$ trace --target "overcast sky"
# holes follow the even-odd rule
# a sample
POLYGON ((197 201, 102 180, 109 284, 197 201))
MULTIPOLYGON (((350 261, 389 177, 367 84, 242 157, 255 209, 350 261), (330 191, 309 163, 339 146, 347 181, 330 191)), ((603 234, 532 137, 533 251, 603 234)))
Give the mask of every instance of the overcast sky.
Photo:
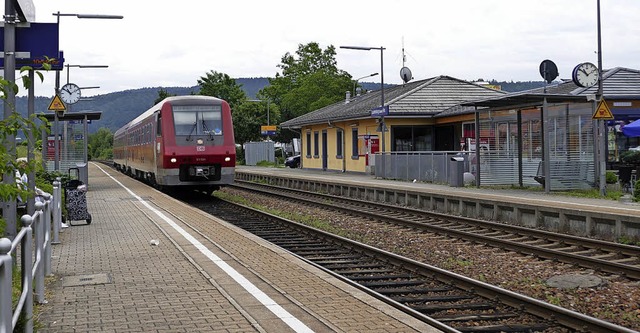
MULTIPOLYGON (((109 65, 108 69, 90 69, 70 68, 70 81, 82 87, 98 86, 102 88, 83 91, 84 96, 145 87, 194 86, 200 77, 213 70, 237 78, 275 76, 281 58, 286 52, 295 53, 299 44, 317 42, 323 49, 334 44, 338 67, 356 78, 380 71, 380 51, 364 51, 340 49, 341 45, 384 47, 384 83, 401 83, 399 72, 403 64, 403 44, 406 56, 405 66, 411 69, 415 80, 441 75, 447 75, 466 80, 489 79, 518 81, 541 80, 538 67, 541 61, 549 59, 557 64, 561 78, 570 78, 572 69, 581 62, 597 63, 597 0, 531 0, 363 1, 264 1, 246 0, 224 1, 202 0, 166 1, 150 0, 34 0, 37 22, 57 22, 53 12, 68 13, 124 15, 122 20, 79 19, 74 17, 60 17, 60 48, 65 52, 65 65, 109 65)), ((640 69, 640 0, 602 0, 601 7, 603 68, 624 67, 640 69)), ((36 89, 36 96, 53 96, 55 76, 49 73, 36 89)), ((381 82, 379 76, 361 81, 381 82)), ((66 70, 61 76, 62 84, 67 81, 66 70)))

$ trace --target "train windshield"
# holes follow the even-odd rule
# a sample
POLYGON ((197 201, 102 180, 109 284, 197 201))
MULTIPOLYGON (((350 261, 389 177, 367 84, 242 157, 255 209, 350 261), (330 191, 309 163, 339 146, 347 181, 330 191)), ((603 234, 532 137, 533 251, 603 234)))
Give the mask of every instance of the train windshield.
POLYGON ((209 105, 200 105, 196 106, 173 106, 173 110, 175 130, 175 135, 184 135, 188 136, 201 135, 222 135, 222 127, 221 106, 209 105))

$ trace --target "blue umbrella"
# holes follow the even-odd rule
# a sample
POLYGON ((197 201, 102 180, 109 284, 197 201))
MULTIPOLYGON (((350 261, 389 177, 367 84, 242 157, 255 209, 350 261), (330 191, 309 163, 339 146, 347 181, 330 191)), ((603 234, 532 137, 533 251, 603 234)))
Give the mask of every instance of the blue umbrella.
POLYGON ((640 137, 640 119, 638 119, 631 123, 624 126, 623 125, 622 131, 625 136, 630 137, 640 137))

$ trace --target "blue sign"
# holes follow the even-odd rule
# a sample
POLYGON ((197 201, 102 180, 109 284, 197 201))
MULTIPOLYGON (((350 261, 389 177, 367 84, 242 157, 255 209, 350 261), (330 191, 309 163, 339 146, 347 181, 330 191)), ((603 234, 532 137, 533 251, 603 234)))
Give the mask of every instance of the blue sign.
POLYGON ((371 117, 381 117, 388 116, 389 112, 389 106, 387 105, 388 106, 378 107, 371 110, 371 117))
MULTIPOLYGON (((59 70, 63 69, 63 59, 62 54, 59 50, 59 31, 57 23, 30 23, 28 27, 16 27, 15 32, 15 38, 16 42, 15 47, 15 52, 30 52, 29 58, 20 58, 16 57, 16 68, 23 66, 31 66, 35 69, 41 69, 43 63, 50 59, 48 62, 52 65, 52 69, 59 70)), ((0 26, 0 47, 2 52, 4 52, 4 29, 0 26)), ((4 58, 0 59, 0 67, 4 69, 4 58)))

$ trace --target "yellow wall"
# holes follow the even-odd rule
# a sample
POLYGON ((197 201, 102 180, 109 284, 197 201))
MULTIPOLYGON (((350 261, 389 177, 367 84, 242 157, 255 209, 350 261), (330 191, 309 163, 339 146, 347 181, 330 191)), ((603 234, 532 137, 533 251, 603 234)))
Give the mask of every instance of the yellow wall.
MULTIPOLYGON (((301 131, 302 151, 301 159, 303 168, 316 169, 322 169, 322 134, 325 130, 327 134, 327 170, 358 172, 367 172, 367 157, 363 137, 369 135, 378 136, 379 140, 379 148, 382 152, 382 140, 380 137, 381 132, 377 132, 378 124, 374 118, 366 118, 368 119, 353 120, 342 122, 332 122, 330 127, 328 123, 303 127, 301 131), (344 129, 343 148, 343 154, 342 158, 337 158, 337 133, 340 129, 344 129), (352 131, 355 127, 358 131, 359 141, 359 157, 353 157, 353 148, 352 131), (314 132, 318 132, 318 156, 314 155, 315 136, 314 132), (310 133, 310 145, 311 151, 307 152, 307 133, 310 133)), ((409 119, 384 119, 388 130, 391 126, 433 124, 433 119, 411 118, 409 119)), ((385 147, 386 151, 391 151, 391 141, 390 130, 385 133, 385 147)))

